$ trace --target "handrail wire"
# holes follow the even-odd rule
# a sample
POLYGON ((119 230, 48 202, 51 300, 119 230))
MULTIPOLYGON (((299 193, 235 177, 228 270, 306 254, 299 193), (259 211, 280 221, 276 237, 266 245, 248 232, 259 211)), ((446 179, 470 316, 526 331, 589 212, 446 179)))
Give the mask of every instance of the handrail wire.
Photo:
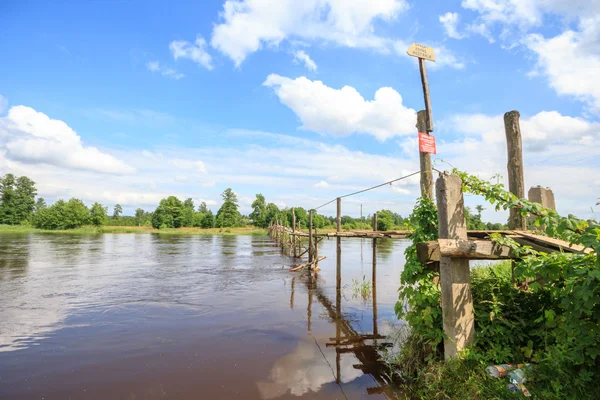
POLYGON ((315 208, 312 209, 314 210, 318 210, 318 209, 330 204, 337 200, 339 198, 343 198, 351 196, 358 194, 378 188, 410 177, 420 173, 422 171, 418 171, 408 175, 389 181, 372 187, 355 192, 337 197, 330 201, 315 208))

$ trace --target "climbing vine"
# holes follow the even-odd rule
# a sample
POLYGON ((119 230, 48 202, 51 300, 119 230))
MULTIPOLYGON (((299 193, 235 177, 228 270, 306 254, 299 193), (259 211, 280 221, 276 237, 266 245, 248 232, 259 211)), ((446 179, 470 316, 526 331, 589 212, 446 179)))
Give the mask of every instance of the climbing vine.
MULTIPOLYGON (((411 232, 408 237, 413 243, 405 250, 406 262, 401 277, 401 286, 399 292, 399 300, 394 308, 398 318, 406 320, 411 328, 414 336, 420 338, 420 343, 434 349, 443 340, 442 313, 440 305, 440 288, 435 278, 440 276, 438 272, 423 267, 417 257, 417 243, 438 239, 438 228, 437 209, 431 200, 424 198, 420 198, 409 218, 411 232)), ((434 352, 429 352, 428 356, 433 356, 434 352)))
MULTIPOLYGON (((580 219, 572 215, 563 218, 555 211, 517 197, 504 189, 503 185, 483 180, 458 170, 453 170, 463 180, 463 192, 482 196, 498 210, 515 209, 528 218, 544 234, 581 246, 582 250, 574 253, 559 252, 545 253, 520 245, 508 236, 492 235, 492 240, 510 247, 518 257, 512 277, 509 264, 472 271, 471 280, 475 312, 476 337, 470 355, 486 362, 531 362, 536 364, 536 377, 533 381, 541 398, 592 398, 594 393, 589 390, 600 377, 600 236, 600 225, 595 221, 580 219)), ((413 242, 406 250, 406 264, 402 274, 396 313, 410 324, 414 342, 429 348, 429 360, 440 355, 434 351, 444 338, 440 302, 440 291, 437 281, 438 273, 423 267, 417 259, 416 243, 437 239, 437 210, 430 200, 420 199, 409 218, 413 230, 410 238, 413 242)))

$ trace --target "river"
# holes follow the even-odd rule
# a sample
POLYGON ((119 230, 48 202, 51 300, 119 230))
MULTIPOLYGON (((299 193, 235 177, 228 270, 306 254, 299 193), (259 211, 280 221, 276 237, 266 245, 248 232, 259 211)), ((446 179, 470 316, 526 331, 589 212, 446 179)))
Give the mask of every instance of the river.
POLYGON ((65 234, 0 235, 0 399, 383 399, 391 396, 381 389, 382 380, 374 361, 387 339, 372 340, 374 332, 384 337, 400 324, 393 311, 408 240, 377 240, 375 288, 372 284, 373 252, 371 239, 343 239, 341 249, 341 283, 336 280, 336 239, 324 240, 319 247, 319 255, 328 257, 321 262, 318 277, 288 270, 293 261, 266 236, 199 236, 140 234, 73 235, 65 234))

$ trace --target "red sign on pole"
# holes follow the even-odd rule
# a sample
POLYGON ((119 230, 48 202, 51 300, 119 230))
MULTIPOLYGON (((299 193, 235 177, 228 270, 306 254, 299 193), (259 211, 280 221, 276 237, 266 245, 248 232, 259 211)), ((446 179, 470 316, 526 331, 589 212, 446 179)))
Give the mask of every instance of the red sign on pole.
POLYGON ((419 138, 419 148, 420 152, 434 154, 436 154, 436 148, 435 137, 432 135, 423 132, 419 132, 418 134, 419 138))

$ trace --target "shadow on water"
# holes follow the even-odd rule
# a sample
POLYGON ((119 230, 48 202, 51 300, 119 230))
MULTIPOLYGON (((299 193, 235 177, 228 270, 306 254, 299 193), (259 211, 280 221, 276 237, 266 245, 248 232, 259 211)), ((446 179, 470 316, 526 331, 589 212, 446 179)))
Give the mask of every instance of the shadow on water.
POLYGON ((406 244, 402 241, 326 240, 320 244, 320 254, 327 256, 318 275, 288 272, 292 261, 267 237, 219 236, 164 236, 144 234, 107 234, 86 236, 38 235, 1 237, 0 248, 0 398, 21 399, 38 398, 59 399, 82 396, 87 399, 130 398, 226 399, 231 398, 260 399, 363 399, 394 398, 395 392, 379 359, 390 343, 386 337, 398 322, 393 311, 406 244), (368 303, 352 297, 350 282, 366 276, 371 293, 368 303))

